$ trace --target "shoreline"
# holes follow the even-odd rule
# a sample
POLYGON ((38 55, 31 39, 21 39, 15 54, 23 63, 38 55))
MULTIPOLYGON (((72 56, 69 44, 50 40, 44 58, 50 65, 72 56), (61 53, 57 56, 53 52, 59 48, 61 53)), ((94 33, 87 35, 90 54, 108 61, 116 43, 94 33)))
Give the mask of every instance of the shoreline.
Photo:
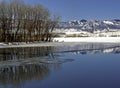
POLYGON ((54 38, 53 42, 54 41, 61 42, 80 42, 83 43, 81 42, 88 43, 120 43, 120 37, 64 37, 66 38, 62 37, 61 38, 57 37, 59 38, 54 38))
POLYGON ((26 47, 45 47, 49 46, 47 47, 52 46, 61 46, 63 44, 59 42, 42 42, 36 43, 32 42, 34 43, 25 43, 27 44, 23 43, 25 44, 20 43, 16 44, 6 44, 2 43, 0 44, 0 48, 13 48, 26 47))
POLYGON ((70 37, 68 38, 55 38, 54 37, 53 42, 39 42, 25 43, 24 42, 20 43, 20 42, 12 44, 12 43, 7 44, 3 43, 0 43, 0 48, 15 48, 19 47, 17 48, 22 47, 42 47, 57 46, 62 46, 69 45, 67 46, 74 45, 82 43, 97 43, 112 44, 119 44, 120 42, 120 37, 83 37, 85 38, 81 37, 83 38, 77 37, 70 37))

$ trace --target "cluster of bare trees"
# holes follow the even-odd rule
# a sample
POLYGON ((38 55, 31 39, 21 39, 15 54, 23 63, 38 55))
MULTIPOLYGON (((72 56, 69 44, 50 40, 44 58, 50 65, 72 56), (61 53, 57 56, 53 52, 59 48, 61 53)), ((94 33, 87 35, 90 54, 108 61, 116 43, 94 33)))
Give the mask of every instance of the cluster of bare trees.
POLYGON ((57 24, 59 18, 60 17, 56 16, 51 17, 51 16, 48 9, 39 4, 35 5, 29 5, 24 3, 23 1, 19 0, 12 0, 9 2, 8 2, 4 0, 1 2, 0 3, 0 42, 25 42, 42 41, 50 41, 52 39, 53 35, 53 33, 52 33, 57 24))

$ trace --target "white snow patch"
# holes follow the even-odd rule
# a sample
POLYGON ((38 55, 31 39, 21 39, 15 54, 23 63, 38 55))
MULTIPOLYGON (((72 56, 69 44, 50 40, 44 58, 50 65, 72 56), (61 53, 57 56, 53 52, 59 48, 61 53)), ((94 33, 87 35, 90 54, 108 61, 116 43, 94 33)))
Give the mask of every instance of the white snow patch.
POLYGON ((114 25, 114 23, 110 21, 103 21, 105 24, 114 25))
POLYGON ((64 42, 90 42, 103 43, 120 43, 120 37, 70 37, 66 38, 54 38, 53 41, 64 42))

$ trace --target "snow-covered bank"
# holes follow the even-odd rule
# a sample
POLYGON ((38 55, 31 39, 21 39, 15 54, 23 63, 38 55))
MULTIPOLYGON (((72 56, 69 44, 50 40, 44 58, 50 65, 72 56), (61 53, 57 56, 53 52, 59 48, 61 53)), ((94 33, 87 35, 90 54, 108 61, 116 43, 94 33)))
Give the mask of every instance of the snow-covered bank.
POLYGON ((67 37, 65 38, 54 38, 53 42, 54 41, 63 42, 84 42, 93 43, 91 42, 96 43, 120 43, 120 37, 67 37))
POLYGON ((0 48, 8 48, 21 47, 38 47, 51 46, 60 46, 65 44, 58 42, 41 42, 39 43, 21 43, 11 44, 13 43, 8 44, 0 43, 0 48))
POLYGON ((21 47, 35 47, 50 46, 61 46, 68 45, 66 46, 73 44, 71 45, 82 43, 120 43, 120 37, 80 37, 82 38, 78 37, 70 37, 64 38, 60 37, 62 38, 55 38, 54 37, 53 42, 43 42, 29 43, 16 43, 12 44, 12 43, 7 44, 3 43, 0 43, 0 48, 6 48, 21 47), (70 42, 72 43, 69 43, 70 42))
MULTIPOLYGON (((40 42, 36 43, 32 42, 34 43, 16 43, 12 44, 12 43, 7 44, 3 43, 0 43, 0 48, 9 48, 22 47, 43 47, 56 46, 67 46, 71 45, 69 42, 40 42)), ((79 42, 73 42, 72 45, 74 45, 79 44, 79 42)))

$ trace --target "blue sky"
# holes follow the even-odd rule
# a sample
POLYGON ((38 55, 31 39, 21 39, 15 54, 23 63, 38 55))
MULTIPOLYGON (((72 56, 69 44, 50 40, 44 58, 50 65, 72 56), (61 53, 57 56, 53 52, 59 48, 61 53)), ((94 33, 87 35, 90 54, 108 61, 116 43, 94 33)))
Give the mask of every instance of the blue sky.
POLYGON ((107 20, 116 19, 120 19, 120 0, 23 0, 27 3, 34 4, 39 3, 46 7, 50 10, 51 13, 59 14, 60 15, 62 20, 66 21, 71 20, 78 20, 83 19, 92 20, 96 19, 97 20, 107 20))

